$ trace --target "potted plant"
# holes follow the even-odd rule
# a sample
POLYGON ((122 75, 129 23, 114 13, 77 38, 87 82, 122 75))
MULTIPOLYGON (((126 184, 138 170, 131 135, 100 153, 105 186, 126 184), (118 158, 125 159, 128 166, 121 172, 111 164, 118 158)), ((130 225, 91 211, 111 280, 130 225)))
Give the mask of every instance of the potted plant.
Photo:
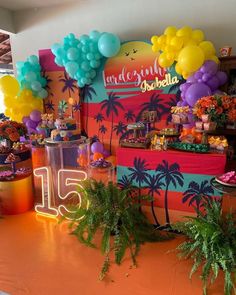
POLYGON ((139 211, 140 204, 135 203, 131 195, 131 189, 121 189, 110 181, 107 185, 102 182, 94 180, 90 180, 83 183, 83 188, 78 190, 83 194, 83 203, 79 209, 78 207, 71 223, 72 233, 77 237, 79 241, 90 247, 95 247, 94 240, 95 236, 99 231, 102 236, 100 248, 105 257, 104 262, 100 274, 101 281, 108 271, 110 264, 110 257, 113 251, 115 258, 115 263, 120 265, 127 249, 129 250, 133 265, 136 265, 136 257, 139 251, 141 245, 145 242, 150 242, 161 241, 169 239, 171 235, 165 234, 160 234, 149 222, 143 213, 139 211), (89 208, 82 205, 89 203, 89 208))
POLYGON ((179 245, 177 248, 181 257, 193 259, 193 265, 190 274, 190 278, 200 267, 201 271, 201 278, 203 282, 203 288, 204 294, 207 294, 207 287, 209 283, 211 284, 217 279, 220 269, 224 272, 224 295, 230 295, 233 289, 235 290, 235 286, 233 280, 233 275, 235 275, 236 269, 236 219, 234 214, 222 215, 221 204, 217 201, 213 200, 209 200, 204 203, 204 212, 198 211, 198 217, 188 217, 187 222, 180 222, 173 225, 173 228, 186 235, 187 237, 186 241, 179 245))

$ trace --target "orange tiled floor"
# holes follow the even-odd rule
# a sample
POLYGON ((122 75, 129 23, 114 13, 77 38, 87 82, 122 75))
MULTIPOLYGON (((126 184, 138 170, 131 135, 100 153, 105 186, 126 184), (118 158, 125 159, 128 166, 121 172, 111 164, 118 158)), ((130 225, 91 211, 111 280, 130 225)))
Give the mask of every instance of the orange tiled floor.
MULTIPOLYGON (((74 237, 67 234, 67 225, 58 224, 55 220, 37 216, 33 211, 19 216, 8 216, 0 221, 0 289, 13 295, 21 295, 25 294, 38 295, 112 295, 198 295, 202 294, 201 282, 196 274, 190 282, 188 275, 191 265, 190 261, 180 261, 174 252, 167 252, 175 249, 176 245, 184 239, 180 235, 174 240, 161 243, 147 244, 142 247, 138 258, 138 269, 130 269, 130 259, 125 259, 121 266, 112 265, 108 279, 102 282, 98 281, 98 274, 103 260, 102 256, 98 250, 88 248, 80 244, 74 237)), ((223 282, 222 277, 210 290, 209 295, 223 295, 223 282)))

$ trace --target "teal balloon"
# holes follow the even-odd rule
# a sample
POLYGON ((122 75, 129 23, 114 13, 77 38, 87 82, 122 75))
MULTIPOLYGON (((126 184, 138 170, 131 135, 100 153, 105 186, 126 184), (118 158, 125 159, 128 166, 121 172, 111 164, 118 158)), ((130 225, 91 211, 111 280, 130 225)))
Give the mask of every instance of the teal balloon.
POLYGON ((70 33, 67 35, 68 39, 73 39, 71 40, 75 39, 75 35, 72 33, 70 33))
POLYGON ((85 34, 83 36, 82 34, 79 38, 79 40, 82 44, 86 44, 89 39, 89 36, 85 34))
POLYGON ((47 90, 43 89, 42 89, 38 92, 37 96, 43 99, 47 97, 48 95, 48 94, 47 90))
POLYGON ((101 64, 100 61, 95 60, 91 60, 93 61, 90 61, 90 66, 95 69, 96 67, 97 69, 100 65, 101 64))
POLYGON ((82 52, 86 54, 87 52, 88 54, 89 48, 89 47, 85 45, 82 47, 82 52))
POLYGON ((90 66, 89 62, 85 61, 84 60, 81 64, 81 69, 83 69, 85 71, 89 71, 90 70, 90 66))
POLYGON ((30 71, 31 72, 27 72, 25 75, 25 80, 29 82, 35 81, 37 76, 36 75, 34 72, 30 71))
POLYGON ((83 84, 79 79, 77 82, 77 85, 81 88, 85 86, 84 82, 83 84))
POLYGON ((45 87, 47 85, 47 81, 44 77, 40 77, 39 82, 40 82, 42 87, 45 87))
POLYGON ((96 30, 92 30, 89 34, 90 39, 95 40, 93 41, 98 41, 99 37, 100 39, 101 33, 96 30))
POLYGON ((92 69, 90 72, 90 78, 93 79, 96 77, 96 71, 92 69))
POLYGON ((77 70, 76 75, 78 80, 83 77, 85 76, 85 71, 81 70, 83 69, 78 69, 78 72, 77 70))
POLYGON ((69 75, 73 76, 77 71, 79 69, 79 65, 75 62, 67 62, 65 66, 66 71, 70 74, 69 75))
POLYGON ((54 45, 53 43, 51 50, 54 55, 57 55, 57 52, 60 47, 61 49, 61 45, 59 43, 55 43, 54 45))
POLYGON ((77 59, 78 59, 79 55, 79 50, 77 48, 71 47, 73 48, 69 48, 67 51, 67 56, 68 60, 73 61, 77 59))
POLYGON ((84 77, 80 79, 80 80, 82 84, 86 84, 87 82, 87 78, 84 77))
POLYGON ((98 48, 100 53, 105 57, 111 57, 117 55, 120 49, 120 39, 116 35, 109 33, 105 33, 99 38, 98 43, 98 48))
POLYGON ((39 60, 37 56, 36 55, 32 55, 28 57, 28 61, 33 65, 35 65, 39 63, 39 60))
POLYGON ((64 66, 63 62, 60 58, 56 57, 54 60, 57 65, 62 67, 63 66, 64 66))
POLYGON ((87 52, 86 58, 90 61, 94 59, 95 57, 93 53, 89 52, 88 54, 87 52))
POLYGON ((36 81, 33 81, 31 84, 31 86, 32 90, 37 91, 41 91, 42 88, 40 82, 36 81))
POLYGON ((20 70, 24 67, 24 62, 20 61, 18 62, 16 62, 16 67, 19 71, 20 70))
POLYGON ((98 51, 97 54, 96 52, 94 56, 96 60, 100 60, 102 57, 102 56, 98 51))

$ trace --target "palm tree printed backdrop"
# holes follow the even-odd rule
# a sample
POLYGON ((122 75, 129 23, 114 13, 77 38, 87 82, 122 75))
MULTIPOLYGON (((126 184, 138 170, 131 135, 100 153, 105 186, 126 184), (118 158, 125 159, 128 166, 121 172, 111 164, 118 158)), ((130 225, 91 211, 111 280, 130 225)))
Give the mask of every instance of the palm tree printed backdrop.
POLYGON ((151 204, 151 208, 153 216, 154 219, 157 226, 160 226, 160 223, 159 223, 155 213, 154 206, 154 193, 160 195, 160 190, 164 185, 164 183, 160 181, 159 177, 160 176, 156 174, 154 175, 147 175, 149 176, 145 178, 145 182, 147 185, 149 189, 148 192, 152 197, 151 204))
POLYGON ((188 189, 183 193, 183 197, 182 202, 184 203, 188 201, 189 201, 189 206, 193 206, 196 207, 198 213, 199 211, 201 206, 203 205, 204 201, 206 201, 213 196, 214 192, 214 191, 208 180, 203 180, 200 185, 194 181, 191 181, 188 186, 188 189))
POLYGON ((106 134, 107 130, 107 129, 104 125, 100 125, 102 126, 99 128, 99 130, 102 135, 102 143, 104 143, 104 134, 106 134))
POLYGON ((87 103, 87 109, 85 117, 86 117, 85 129, 88 134, 88 125, 89 109, 89 101, 92 101, 93 97, 93 95, 97 96, 95 89, 90 85, 85 85, 84 87, 80 89, 80 96, 83 103, 87 103))
POLYGON ((126 132, 126 125, 121 121, 119 121, 117 125, 114 126, 113 130, 117 132, 116 133, 117 136, 122 135, 126 132))
POLYGON ((61 78, 58 80, 63 83, 62 91, 63 93, 67 91, 68 91, 69 96, 70 98, 72 94, 70 93, 74 93, 76 89, 78 92, 78 86, 76 84, 76 80, 73 79, 69 77, 67 73, 65 72, 64 71, 64 75, 59 77, 61 78))
POLYGON ((160 94, 153 92, 149 98, 149 101, 144 103, 141 105, 141 109, 137 116, 136 120, 139 121, 140 121, 142 117, 142 113, 145 111, 157 111, 157 118, 160 120, 162 116, 166 110, 163 99, 160 96, 160 94))
POLYGON ((146 182, 148 177, 149 177, 148 168, 145 158, 143 161, 141 158, 136 158, 135 156, 134 160, 133 167, 129 167, 128 169, 131 173, 129 174, 130 180, 138 183, 138 193, 139 191, 138 197, 138 201, 140 205, 141 201, 140 200, 142 183, 144 183, 146 182))
POLYGON ((118 111, 119 109, 124 110, 124 108, 122 104, 117 100, 119 100, 119 96, 114 92, 110 92, 107 99, 103 100, 101 103, 101 110, 105 110, 107 118, 109 118, 111 115, 111 125, 110 142, 109 147, 111 153, 112 143, 112 139, 114 123, 114 116, 118 116, 118 111))
POLYGON ((95 120, 98 125, 98 138, 99 136, 101 123, 104 119, 104 117, 102 113, 97 113, 94 117, 95 120))
POLYGON ((168 208, 168 195, 169 185, 172 184, 176 189, 177 185, 178 185, 182 187, 184 183, 184 178, 181 172, 180 171, 180 167, 178 163, 169 164, 166 160, 162 160, 162 164, 158 164, 156 171, 158 173, 158 177, 160 181, 163 180, 165 184, 165 191, 164 202, 165 208, 166 222, 168 226, 170 223, 169 213, 168 208))
POLYGON ((133 111, 132 110, 128 110, 124 115, 124 119, 125 118, 127 123, 135 121, 136 116, 135 115, 133 111))

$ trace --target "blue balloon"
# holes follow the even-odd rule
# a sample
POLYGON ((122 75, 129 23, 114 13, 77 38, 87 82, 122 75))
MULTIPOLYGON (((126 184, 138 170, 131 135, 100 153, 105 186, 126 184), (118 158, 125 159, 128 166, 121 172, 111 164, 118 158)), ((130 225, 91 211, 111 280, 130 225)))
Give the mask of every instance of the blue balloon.
POLYGON ((120 41, 118 37, 118 36, 115 35, 110 33, 105 33, 99 38, 98 43, 98 47, 99 51, 102 55, 106 57, 110 57, 114 56, 119 52, 120 48, 120 41))

